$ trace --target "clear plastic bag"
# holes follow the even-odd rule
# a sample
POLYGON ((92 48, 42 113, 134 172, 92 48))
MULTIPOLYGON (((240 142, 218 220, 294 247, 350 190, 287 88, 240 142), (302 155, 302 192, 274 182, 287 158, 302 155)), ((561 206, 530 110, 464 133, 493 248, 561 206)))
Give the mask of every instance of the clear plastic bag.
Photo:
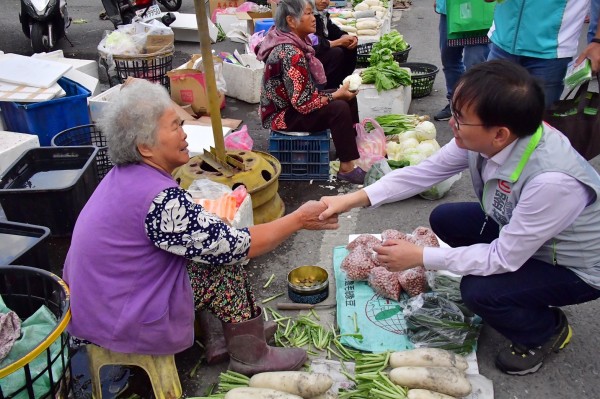
POLYGON ((404 310, 404 316, 407 327, 407 334, 411 342, 417 347, 439 348, 465 355, 475 350, 481 326, 481 319, 477 316, 470 317, 465 315, 455 303, 433 292, 428 292, 409 299, 404 310))
POLYGON ((451 177, 433 186, 427 190, 420 193, 419 196, 425 199, 432 200, 437 200, 443 198, 448 192, 451 188, 454 183, 458 181, 462 177, 462 173, 458 173, 458 174, 451 177))
POLYGON ((373 164, 367 172, 365 178, 364 185, 367 186, 374 183, 386 174, 391 172, 392 170, 388 163, 386 159, 381 159, 373 164))
POLYGON ((360 158, 356 162, 359 167, 365 171, 369 171, 369 170, 373 164, 385 158, 386 152, 386 140, 384 132, 382 128, 377 121, 371 118, 365 118, 361 123, 357 123, 355 126, 357 133, 356 140, 360 158), (374 128, 369 132, 366 131, 365 125, 370 122, 374 128))

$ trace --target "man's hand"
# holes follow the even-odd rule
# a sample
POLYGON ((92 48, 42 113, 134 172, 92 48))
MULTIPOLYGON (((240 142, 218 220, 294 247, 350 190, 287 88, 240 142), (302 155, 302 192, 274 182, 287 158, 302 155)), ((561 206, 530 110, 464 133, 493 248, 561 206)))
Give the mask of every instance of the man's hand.
POLYGON ((582 62, 587 58, 590 60, 593 73, 598 73, 600 70, 600 43, 591 42, 584 50, 575 61, 575 65, 579 65, 582 62))
POLYGON ((385 240, 381 246, 376 246, 372 249, 377 253, 377 259, 383 267, 392 272, 397 272, 423 265, 423 247, 404 240, 395 239, 385 240))
POLYGON ((330 230, 339 228, 337 212, 326 217, 320 217, 327 208, 326 204, 320 201, 308 201, 295 211, 298 215, 298 217, 302 224, 302 228, 308 230, 321 230, 326 229, 330 230))

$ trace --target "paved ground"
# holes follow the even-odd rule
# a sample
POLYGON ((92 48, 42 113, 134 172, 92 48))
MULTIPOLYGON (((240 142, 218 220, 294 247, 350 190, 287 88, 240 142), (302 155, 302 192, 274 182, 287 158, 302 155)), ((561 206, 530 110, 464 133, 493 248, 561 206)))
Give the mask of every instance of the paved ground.
MULTIPOLYGON (((596 319, 599 307, 597 302, 565 308, 575 334, 572 342, 561 354, 551 357, 539 373, 524 377, 510 377, 497 371, 493 364, 495 354, 507 342, 491 328, 484 326, 479 343, 477 355, 481 374, 493 380, 496 399, 544 398, 548 399, 571 398, 592 399, 600 397, 600 388, 597 383, 600 370, 598 329, 596 319)), ((272 253, 251 261, 248 267, 257 291, 258 298, 265 298, 286 290, 285 277, 290 268, 311 263, 331 269, 333 247, 347 243, 347 234, 358 233, 377 233, 391 227, 408 232, 420 225, 427 225, 429 212, 439 203, 413 198, 399 203, 386 205, 376 209, 359 209, 342 216, 340 230, 333 232, 300 232, 272 253), (260 288, 273 272, 277 277, 267 290, 260 288)), ((398 18, 399 12, 392 23, 413 47, 408 60, 440 64, 437 43, 437 17, 432 8, 432 0, 413 0, 413 7, 398 18)), ((70 0, 69 5, 70 13, 74 20, 86 20, 85 24, 74 24, 69 32, 73 47, 63 40, 61 47, 68 57, 96 59, 96 47, 104 31, 111 28, 110 22, 97 20, 102 5, 99 0, 70 0)), ((206 388, 226 366, 214 367, 199 366, 195 377, 189 375, 199 359, 200 350, 195 346, 176 357, 186 397, 201 396, 206 388)), ((279 192, 289 212, 305 201, 356 189, 352 186, 335 183, 281 182, 279 192)), ((28 55, 32 52, 18 22, 18 0, 3 0, 0 16, 0 50, 28 55)), ((269 134, 261 128, 256 115, 256 106, 229 99, 222 116, 243 119, 255 141, 255 150, 267 150, 269 134)), ((439 73, 431 96, 413 101, 409 112, 432 115, 445 105, 445 90, 443 74, 439 73)), ((442 201, 470 201, 475 199, 467 173, 442 201)), ((90 397, 85 368, 85 356, 80 353, 73 359, 78 380, 77 397, 90 397)), ((54 269, 59 273, 69 240, 53 240, 51 253, 54 269)), ((177 43, 174 64, 179 66, 193 53, 200 52, 197 44, 177 43)), ((128 391, 148 398, 149 392, 143 380, 137 377, 128 379, 132 387, 128 391)), ((451 133, 446 123, 436 123, 439 143, 444 144, 450 139, 451 133)), ((106 378, 114 380, 113 388, 119 389, 128 376, 113 370, 106 378)), ((194 12, 193 1, 185 0, 181 12, 194 12)), ((218 50, 228 50, 238 46, 229 42, 214 45, 218 50)), ((322 311, 320 315, 333 320, 332 311, 322 311)), ((114 397, 107 384, 105 397, 114 397)), ((597 158, 591 162, 598 170, 600 162, 597 158)))

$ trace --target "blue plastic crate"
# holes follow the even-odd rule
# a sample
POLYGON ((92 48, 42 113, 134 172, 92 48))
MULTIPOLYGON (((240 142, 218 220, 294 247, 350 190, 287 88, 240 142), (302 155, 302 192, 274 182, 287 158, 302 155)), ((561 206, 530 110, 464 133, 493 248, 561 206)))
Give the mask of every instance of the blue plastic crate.
POLYGON ((329 130, 305 136, 293 136, 279 133, 275 131, 271 131, 269 142, 269 152, 278 159, 281 165, 281 169, 280 180, 328 180, 329 176, 329 151, 330 147, 329 130))
POLYGON ((58 133, 69 128, 90 123, 87 100, 91 92, 82 85, 63 77, 57 81, 66 93, 65 97, 34 103, 0 102, 0 108, 4 117, 6 130, 16 132, 33 134, 37 135, 41 146, 50 146, 52 138, 58 133))

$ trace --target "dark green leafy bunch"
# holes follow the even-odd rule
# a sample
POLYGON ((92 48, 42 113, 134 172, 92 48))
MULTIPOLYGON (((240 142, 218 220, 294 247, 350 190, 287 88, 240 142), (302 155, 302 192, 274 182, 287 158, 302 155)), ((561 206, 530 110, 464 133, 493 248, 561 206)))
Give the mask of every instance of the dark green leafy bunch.
POLYGON ((391 62, 381 62, 374 66, 371 66, 363 71, 361 75, 362 82, 367 84, 374 83, 377 90, 379 93, 383 90, 390 90, 402 86, 410 86, 412 83, 411 75, 407 70, 400 67, 398 63, 392 60, 391 62))
POLYGON ((382 54, 382 50, 389 50, 390 55, 394 53, 403 51, 407 49, 409 45, 404 39, 402 35, 398 33, 398 31, 394 30, 381 36, 381 39, 373 45, 370 55, 369 61, 371 66, 375 65, 380 62, 382 54))

